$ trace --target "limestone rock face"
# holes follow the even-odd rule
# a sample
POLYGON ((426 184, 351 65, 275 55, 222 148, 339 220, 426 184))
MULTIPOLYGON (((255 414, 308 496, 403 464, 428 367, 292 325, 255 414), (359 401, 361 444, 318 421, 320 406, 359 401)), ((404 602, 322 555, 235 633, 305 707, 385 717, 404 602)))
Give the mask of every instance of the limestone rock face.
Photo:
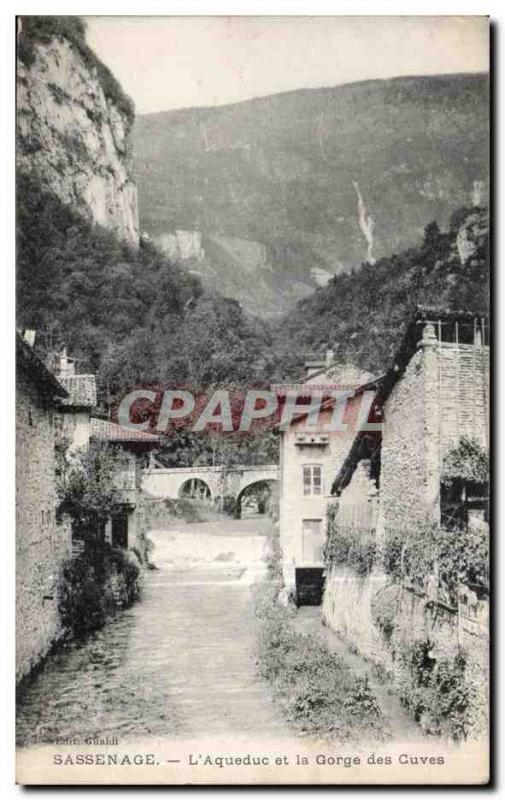
POLYGON ((63 202, 71 204, 92 220, 112 230, 135 247, 139 240, 137 189, 132 177, 131 119, 105 95, 96 69, 85 62, 77 48, 63 37, 55 36, 49 42, 35 45, 34 60, 28 68, 19 61, 17 96, 18 142, 17 164, 19 169, 37 175, 44 187, 54 192, 63 202))
POLYGON ((458 230, 456 242, 459 259, 463 266, 467 263, 483 244, 488 232, 488 227, 487 216, 481 211, 478 210, 473 213, 469 214, 458 230))

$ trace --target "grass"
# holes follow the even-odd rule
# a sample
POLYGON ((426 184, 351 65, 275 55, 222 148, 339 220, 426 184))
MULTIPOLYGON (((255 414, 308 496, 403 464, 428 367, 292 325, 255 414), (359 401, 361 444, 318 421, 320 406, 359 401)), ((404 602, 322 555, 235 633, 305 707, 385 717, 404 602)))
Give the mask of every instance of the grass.
POLYGON ((279 604, 275 599, 280 585, 272 582, 259 585, 256 590, 255 608, 258 625, 258 661, 261 674, 270 683, 274 699, 281 708, 289 723, 302 735, 323 739, 345 741, 373 739, 378 740, 386 738, 388 734, 380 707, 366 679, 357 678, 349 667, 322 643, 307 635, 297 633, 293 630, 292 621, 295 611, 279 604))

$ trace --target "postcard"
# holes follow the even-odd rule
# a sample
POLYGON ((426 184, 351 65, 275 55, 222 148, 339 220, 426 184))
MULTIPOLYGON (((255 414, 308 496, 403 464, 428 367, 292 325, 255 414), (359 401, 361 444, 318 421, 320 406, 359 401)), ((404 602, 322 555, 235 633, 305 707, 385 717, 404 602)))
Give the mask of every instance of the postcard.
POLYGON ((490 431, 489 86, 489 18, 476 16, 264 17, 20 16, 17 20, 17 332, 16 593, 17 781, 21 784, 307 785, 486 784, 489 780, 490 431))

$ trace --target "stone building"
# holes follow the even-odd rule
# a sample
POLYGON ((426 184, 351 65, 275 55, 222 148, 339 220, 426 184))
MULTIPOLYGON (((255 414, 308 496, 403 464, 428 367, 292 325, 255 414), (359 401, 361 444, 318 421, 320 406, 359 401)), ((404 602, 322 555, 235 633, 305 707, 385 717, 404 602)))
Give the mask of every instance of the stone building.
POLYGON ((107 523, 104 531, 105 539, 114 546, 126 549, 135 549, 143 558, 144 554, 144 519, 141 488, 143 468, 147 465, 147 454, 160 445, 158 436, 124 427, 112 422, 97 418, 91 418, 90 443, 106 443, 116 448, 117 468, 115 478, 116 487, 120 495, 120 500, 111 518, 107 523))
POLYGON ((17 405, 16 410, 16 658, 16 674, 18 681, 44 656, 60 632, 56 587, 60 566, 70 553, 70 532, 67 526, 56 525, 55 432, 55 419, 59 403, 68 399, 68 393, 19 334, 16 340, 17 405))
MULTIPOLYGON (((452 500, 443 487, 444 460, 466 439, 472 440, 484 451, 489 451, 489 341, 487 320, 468 313, 445 312, 437 309, 419 308, 389 371, 378 383, 378 398, 383 414, 382 435, 358 432, 333 484, 332 492, 338 496, 342 507, 348 504, 351 492, 355 495, 357 505, 361 505, 374 495, 374 487, 368 482, 365 492, 356 494, 354 479, 356 467, 365 470, 379 492, 376 519, 369 522, 381 539, 386 529, 413 528, 420 524, 445 521, 445 513, 452 500)), ((470 487, 478 496, 465 498, 470 517, 487 517, 486 487, 470 487)))
MULTIPOLYGON (((105 526, 104 536, 113 546, 141 550, 142 512, 140 498, 141 466, 145 460, 144 455, 159 444, 158 437, 126 428, 106 420, 91 416, 97 402, 96 376, 92 374, 83 374, 76 372, 76 360, 68 356, 64 347, 52 364, 58 380, 66 391, 66 396, 59 401, 59 414, 56 420, 59 441, 69 454, 81 449, 87 449, 97 443, 106 443, 115 448, 117 468, 115 481, 121 497, 118 507, 105 526)), ((72 551, 74 556, 83 550, 84 542, 79 531, 72 530, 72 551)))
POLYGON ((92 409, 97 405, 97 398, 96 379, 94 374, 77 374, 75 368, 75 360, 67 356, 65 347, 57 360, 55 373, 59 381, 67 391, 67 396, 60 401, 61 415, 61 432, 63 441, 67 444, 69 451, 88 446, 91 434, 91 417, 92 409))
MULTIPOLYGON (((488 536, 488 481, 456 481, 457 497, 446 484, 447 460, 461 448, 462 442, 471 442, 477 452, 487 453, 489 446, 489 340, 487 319, 471 314, 419 308, 389 371, 378 382, 378 399, 383 421, 382 432, 358 432, 336 475, 331 491, 336 501, 335 534, 353 526, 362 542, 368 536, 374 540, 377 554, 373 571, 360 575, 349 565, 340 563, 328 569, 322 609, 324 621, 368 658, 393 674, 399 686, 408 678, 410 666, 394 656, 397 650, 414 642, 430 642, 430 659, 453 659, 462 652, 466 661, 465 674, 472 698, 471 710, 473 731, 485 731, 487 723, 488 625, 487 589, 484 583, 459 586, 457 599, 449 600, 435 564, 433 574, 425 576, 424 589, 412 585, 408 575, 394 580, 383 571, 382 555, 387 542, 399 535, 404 542, 422 528, 432 524, 461 529, 462 525, 488 536), (394 647, 389 646, 377 622, 378 609, 389 606, 394 607, 394 647)), ((427 731, 431 722, 424 720, 427 731)))
POLYGON ((331 497, 331 488, 335 475, 348 453, 355 435, 353 424, 348 424, 362 401, 359 396, 350 401, 344 417, 348 430, 324 433, 322 428, 329 423, 333 413, 334 401, 323 399, 331 389, 364 385, 372 376, 352 366, 333 362, 331 351, 325 360, 306 362, 306 376, 300 385, 274 387, 280 395, 294 390, 298 395, 298 404, 308 403, 321 386, 323 398, 317 430, 308 430, 306 413, 297 414, 287 429, 280 432, 279 513, 279 528, 284 582, 287 590, 296 596, 298 603, 319 601, 322 586, 326 507, 331 497))
POLYGON ((143 518, 141 498, 141 471, 148 452, 159 444, 158 437, 129 429, 91 416, 96 400, 96 384, 94 374, 76 374, 74 361, 67 357, 65 349, 54 365, 58 378, 46 366, 27 342, 18 334, 16 341, 17 354, 16 473, 16 629, 17 679, 21 680, 48 651, 61 632, 58 608, 57 586, 63 562, 82 551, 85 543, 66 517, 58 525, 56 519, 56 452, 58 448, 69 454, 105 442, 115 447, 117 455, 115 479, 120 498, 117 508, 105 526, 104 537, 114 546, 136 550, 143 556, 143 518))

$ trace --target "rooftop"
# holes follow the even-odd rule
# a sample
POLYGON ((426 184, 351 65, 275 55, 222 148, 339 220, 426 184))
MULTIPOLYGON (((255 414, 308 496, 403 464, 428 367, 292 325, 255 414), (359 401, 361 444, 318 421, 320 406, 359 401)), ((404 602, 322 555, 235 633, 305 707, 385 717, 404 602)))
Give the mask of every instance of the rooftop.
POLYGON ((97 402, 97 392, 95 375, 91 374, 84 374, 82 375, 69 375, 59 377, 59 381, 67 391, 68 397, 63 400, 62 404, 69 407, 90 408, 94 407, 97 402))
POLYGON ((33 349, 23 338, 19 332, 16 337, 16 355, 17 369, 23 372, 30 381, 37 386, 40 393, 48 400, 54 401, 55 397, 64 402, 68 395, 66 388, 58 381, 50 370, 45 365, 33 349))
POLYGON ((160 440, 158 436, 145 432, 122 426, 116 423, 110 421, 91 417, 91 437, 102 441, 117 442, 123 442, 158 443, 160 440))

